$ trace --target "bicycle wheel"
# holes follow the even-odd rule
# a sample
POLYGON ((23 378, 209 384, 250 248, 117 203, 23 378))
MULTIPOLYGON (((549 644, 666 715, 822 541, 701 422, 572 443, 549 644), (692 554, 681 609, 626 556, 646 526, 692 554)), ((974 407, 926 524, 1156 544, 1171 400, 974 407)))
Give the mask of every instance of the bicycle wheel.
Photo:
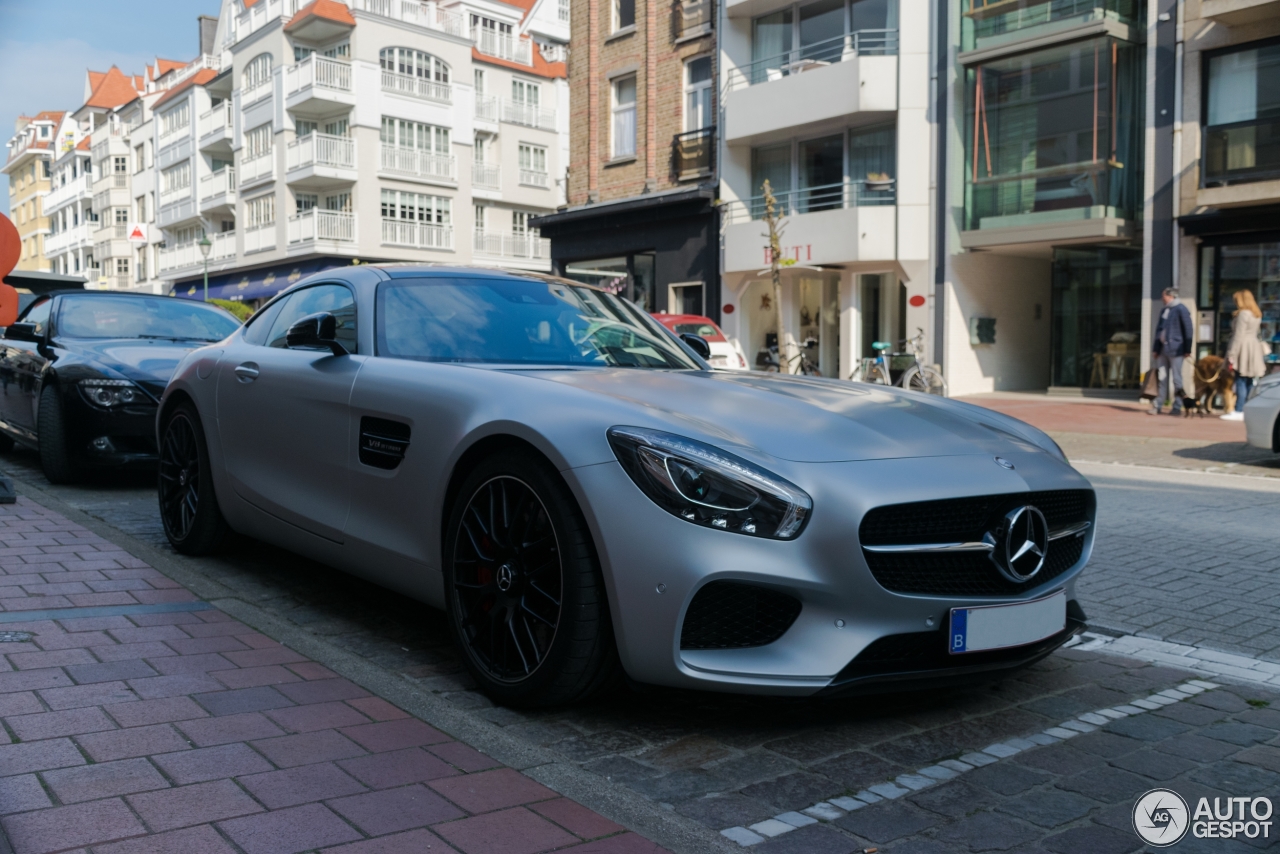
POLYGON ((884 367, 878 364, 872 363, 857 369, 851 377, 853 381, 885 385, 891 385, 889 376, 884 367))
POLYGON ((929 366, 916 366, 908 370, 903 378, 903 387, 913 391, 947 397, 947 389, 945 380, 939 372, 929 366))

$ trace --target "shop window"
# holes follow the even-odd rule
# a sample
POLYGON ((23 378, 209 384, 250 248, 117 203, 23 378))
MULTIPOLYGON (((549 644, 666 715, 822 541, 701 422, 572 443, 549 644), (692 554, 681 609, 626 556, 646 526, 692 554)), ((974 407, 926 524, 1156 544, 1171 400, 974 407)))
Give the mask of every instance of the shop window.
POLYGON ((1121 248, 1060 249, 1054 251, 1052 279, 1051 338, 1051 382, 1053 386, 1096 387, 1137 387, 1142 317, 1142 266, 1140 250, 1121 248))
POLYGON ((1032 54, 996 60, 967 69, 968 93, 965 141, 965 228, 969 230, 1103 217, 1133 218, 1139 209, 1142 170, 1143 46, 1104 38, 1046 49, 1032 54))
POLYGON ((1202 179, 1206 187, 1280 178, 1280 39, 1265 43, 1246 46, 1212 54, 1205 61, 1207 78, 1202 179))
POLYGON ((1202 247, 1200 308, 1213 333, 1209 340, 1200 342, 1206 351, 1224 355, 1230 338, 1232 321, 1237 308, 1233 295, 1242 289, 1252 292, 1263 314, 1259 338, 1270 345, 1272 352, 1280 357, 1280 242, 1274 242, 1274 234, 1273 241, 1223 244, 1202 247))

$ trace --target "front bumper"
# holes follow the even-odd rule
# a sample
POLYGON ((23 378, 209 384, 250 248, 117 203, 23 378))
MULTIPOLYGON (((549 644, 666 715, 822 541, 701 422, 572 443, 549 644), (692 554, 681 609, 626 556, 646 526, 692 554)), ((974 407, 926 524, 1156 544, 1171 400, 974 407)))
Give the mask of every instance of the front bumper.
POLYGON ((63 408, 69 448, 81 464, 96 467, 123 467, 153 465, 158 460, 156 440, 156 404, 128 406, 108 410, 93 406, 86 402, 76 387, 70 386, 63 393, 63 408))
POLYGON ((1082 625, 1082 616, 1063 632, 1001 662, 980 662, 971 656, 921 669, 909 667, 901 679, 892 672, 858 673, 848 670, 864 650, 883 637, 945 630, 951 607, 1027 601, 1061 588, 1074 601, 1074 580, 1092 552, 1093 530, 1086 532, 1079 559, 1065 572, 1035 588, 1001 598, 898 594, 883 588, 871 575, 856 538, 861 518, 872 507, 935 499, 1057 489, 1090 489, 1088 482, 1066 464, 1038 451, 1005 455, 1017 465, 1012 472, 995 465, 989 455, 836 463, 771 465, 776 473, 807 490, 815 505, 807 529, 794 541, 763 540, 699 527, 669 515, 644 496, 616 462, 565 471, 591 526, 605 574, 620 657, 630 677, 637 682, 709 690, 802 696, 881 683, 922 681, 933 685, 950 675, 971 678, 978 673, 1023 666, 1063 644, 1082 625), (681 649, 681 629, 691 601, 704 585, 717 580, 734 581, 781 592, 801 601, 801 613, 778 640, 763 646, 734 649, 681 649))

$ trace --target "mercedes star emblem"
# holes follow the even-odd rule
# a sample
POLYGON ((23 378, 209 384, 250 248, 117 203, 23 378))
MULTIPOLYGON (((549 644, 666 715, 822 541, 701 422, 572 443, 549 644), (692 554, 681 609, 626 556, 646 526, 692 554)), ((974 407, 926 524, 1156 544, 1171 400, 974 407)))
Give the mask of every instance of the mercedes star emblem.
POLYGON ((515 579, 515 571, 509 563, 499 567, 496 578, 496 582, 499 589, 504 592, 509 591, 513 584, 515 579))
POLYGON ((1013 463, 1001 457, 998 456, 993 458, 997 464, 1006 469, 1012 470, 1016 467, 1013 463))
POLYGON ((1008 512, 994 533, 988 534, 985 539, 992 545, 991 558, 1005 577, 1015 583, 1022 583, 1034 577, 1043 567, 1048 548, 1048 525, 1043 513, 1035 506, 1025 505, 1008 512))

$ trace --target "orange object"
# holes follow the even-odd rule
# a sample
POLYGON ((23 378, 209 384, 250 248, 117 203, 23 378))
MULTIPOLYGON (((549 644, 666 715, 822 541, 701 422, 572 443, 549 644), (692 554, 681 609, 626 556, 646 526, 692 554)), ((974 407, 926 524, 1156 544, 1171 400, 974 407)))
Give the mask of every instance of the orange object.
MULTIPOLYGON (((0 214, 0 282, 17 266, 21 251, 21 239, 15 226, 7 216, 0 214)), ((6 327, 16 321, 19 309, 19 301, 16 289, 6 284, 0 284, 0 327, 6 327)))

